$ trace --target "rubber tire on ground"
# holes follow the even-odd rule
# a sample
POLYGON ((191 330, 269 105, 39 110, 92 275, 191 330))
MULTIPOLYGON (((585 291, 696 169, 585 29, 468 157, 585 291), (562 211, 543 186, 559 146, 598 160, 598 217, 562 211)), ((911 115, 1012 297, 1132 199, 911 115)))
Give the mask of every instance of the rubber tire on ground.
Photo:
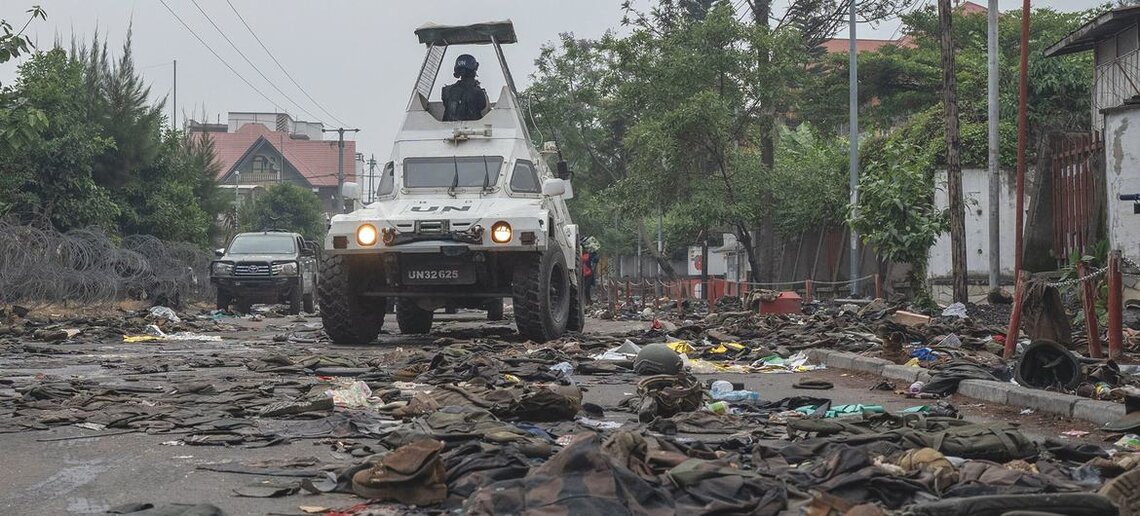
POLYGON ((383 323, 383 315, 386 310, 386 302, 383 298, 366 299, 358 296, 356 288, 367 278, 359 278, 344 255, 331 255, 321 261, 317 292, 321 310, 321 317, 325 333, 335 344, 362 344, 372 342, 379 333, 383 323))
POLYGON ((397 309, 396 313, 398 325, 402 334, 426 334, 430 332, 434 316, 434 312, 430 310, 426 310, 422 308, 412 298, 399 298, 397 301, 397 309))
POLYGON ((582 290, 584 287, 585 282, 579 267, 578 276, 578 286, 570 286, 570 305, 569 318, 567 324, 567 330, 575 332, 583 332, 585 323, 585 307, 583 301, 582 290))
POLYGON ((546 252, 521 259, 514 268, 512 279, 513 304, 516 324, 519 332, 523 337, 538 342, 546 342, 561 337, 565 331, 570 317, 570 284, 565 257, 558 245, 553 242, 546 252), (551 290, 557 285, 561 285, 562 291, 559 295, 551 290))
POLYGON ((227 310, 231 301, 231 297, 230 294, 219 288, 216 293, 216 308, 219 310, 227 310))
POLYGON ((297 315, 300 313, 302 306, 302 299, 303 295, 300 286, 298 286, 293 288, 290 294, 288 306, 289 305, 288 313, 291 315, 297 315))
POLYGON ((485 305, 487 312, 487 319, 490 321, 502 321, 504 318, 504 302, 502 298, 495 298, 486 302, 485 305))
POLYGON ((314 294, 311 292, 303 295, 303 308, 304 312, 309 313, 314 313, 315 311, 314 294))
POLYGON ((234 303, 236 312, 243 314, 247 314, 251 313, 251 309, 252 303, 247 300, 239 298, 235 298, 234 303))

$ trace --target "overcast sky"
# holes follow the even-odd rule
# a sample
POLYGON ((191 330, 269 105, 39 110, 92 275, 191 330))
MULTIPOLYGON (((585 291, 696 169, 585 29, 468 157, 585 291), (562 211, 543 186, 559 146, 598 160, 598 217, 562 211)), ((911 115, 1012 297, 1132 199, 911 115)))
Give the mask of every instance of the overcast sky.
MULTIPOLYGON (((620 26, 621 0, 347 0, 325 1, 277 0, 229 0, 248 24, 308 95, 349 127, 360 127, 358 150, 385 160, 424 54, 412 31, 425 22, 460 24, 511 18, 520 43, 506 46, 505 53, 519 87, 524 89, 541 45, 568 31, 582 38, 593 38, 620 26)), ((196 0, 209 19, 189 0, 165 0, 167 5, 201 38, 254 87, 244 84, 157 0, 4 0, 0 2, 0 19, 6 19, 18 30, 26 19, 25 10, 35 3, 47 10, 48 20, 35 20, 27 31, 44 49, 57 39, 89 39, 97 28, 109 41, 112 52, 118 55, 129 23, 133 20, 133 47, 136 65, 150 83, 155 98, 171 95, 173 60, 178 59, 178 117, 224 119, 229 111, 286 111, 298 119, 323 121, 328 128, 340 125, 291 83, 243 25, 226 0, 196 0), (270 81, 263 79, 211 25, 211 19, 270 81)), ((473 52, 482 64, 484 86, 494 101, 502 85, 491 53, 473 52)), ((1035 0, 1032 5, 1080 11, 1105 3, 1099 0, 1035 0)), ((897 34, 898 22, 887 22, 877 27, 859 26, 859 37, 888 38, 897 34)), ((16 61, 0 65, 0 82, 9 83, 16 74, 16 61)), ((1001 10, 1021 7, 1019 0, 999 0, 1001 10)), ((451 76, 441 76, 438 86, 451 76)))

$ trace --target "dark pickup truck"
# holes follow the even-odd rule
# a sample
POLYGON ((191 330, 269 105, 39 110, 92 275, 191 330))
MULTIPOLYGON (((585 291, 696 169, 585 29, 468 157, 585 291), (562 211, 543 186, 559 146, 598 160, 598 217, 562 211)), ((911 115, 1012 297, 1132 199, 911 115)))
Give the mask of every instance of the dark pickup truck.
POLYGON ((235 236, 226 249, 219 249, 215 252, 217 259, 210 264, 210 280, 217 290, 217 309, 226 310, 232 302, 237 311, 247 313, 253 303, 285 303, 289 305, 289 313, 314 312, 314 300, 316 289, 318 247, 316 243, 304 240, 298 233, 267 231, 252 233, 242 233, 235 236))

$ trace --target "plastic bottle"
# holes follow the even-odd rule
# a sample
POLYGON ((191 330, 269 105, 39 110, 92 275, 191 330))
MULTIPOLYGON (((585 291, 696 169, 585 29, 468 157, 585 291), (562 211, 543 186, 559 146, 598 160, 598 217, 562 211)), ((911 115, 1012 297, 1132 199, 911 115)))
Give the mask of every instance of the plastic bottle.
POLYGON ((715 414, 722 415, 728 413, 729 407, 727 403, 723 401, 717 401, 712 403, 707 406, 708 410, 715 414))
POLYGON ((755 402, 760 400, 760 396, 757 392, 745 390, 735 390, 719 395, 721 396, 713 395, 713 398, 718 400, 734 402, 755 402))
POLYGON ((549 370, 557 373, 563 378, 567 378, 573 374, 573 365, 568 362, 563 362, 550 366, 549 370))
POLYGON ((717 380, 712 383, 710 387, 710 393, 714 399, 719 399, 717 397, 734 390, 733 383, 722 380, 717 380))

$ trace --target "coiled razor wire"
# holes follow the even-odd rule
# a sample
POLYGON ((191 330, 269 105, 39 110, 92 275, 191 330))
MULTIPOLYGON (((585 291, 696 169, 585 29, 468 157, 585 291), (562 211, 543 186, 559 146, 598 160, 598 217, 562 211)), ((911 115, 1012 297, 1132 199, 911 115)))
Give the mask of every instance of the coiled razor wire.
POLYGON ((0 219, 0 303, 35 302, 91 304, 127 299, 167 300, 171 302, 212 299, 213 290, 208 281, 208 270, 212 255, 192 244, 181 242, 166 242, 148 235, 131 235, 117 243, 99 228, 78 229, 62 233, 50 228, 24 224, 8 219, 0 219))

